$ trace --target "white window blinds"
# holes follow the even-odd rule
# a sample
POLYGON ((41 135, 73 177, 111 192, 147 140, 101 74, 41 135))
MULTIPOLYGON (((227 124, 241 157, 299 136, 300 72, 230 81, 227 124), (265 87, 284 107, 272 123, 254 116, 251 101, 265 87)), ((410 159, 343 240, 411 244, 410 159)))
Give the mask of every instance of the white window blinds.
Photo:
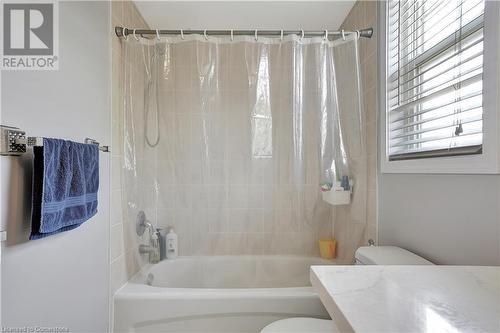
POLYGON ((387 2, 387 76, 387 141, 390 160, 482 153, 482 118, 483 28, 484 0, 408 0, 396 1, 392 0, 387 2))

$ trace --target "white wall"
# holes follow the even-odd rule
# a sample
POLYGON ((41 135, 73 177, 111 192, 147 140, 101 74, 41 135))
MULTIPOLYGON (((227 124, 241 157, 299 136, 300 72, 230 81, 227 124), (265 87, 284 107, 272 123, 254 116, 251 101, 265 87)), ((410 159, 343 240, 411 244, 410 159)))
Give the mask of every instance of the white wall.
MULTIPOLYGON (((109 248, 109 154, 100 153, 100 166, 99 213, 76 230, 34 241, 26 241, 29 234, 31 156, 17 157, 1 157, 1 224, 8 229, 8 242, 2 245, 2 327, 33 326, 50 326, 67 327, 70 331, 101 332, 108 330, 109 248)), ((110 143, 110 124, 111 110, 110 81, 111 73, 110 4, 105 2, 90 2, 60 2, 59 9, 60 62, 58 71, 15 71, 2 73, 2 124, 22 127, 30 136, 43 136, 63 138, 81 141, 87 136, 104 143, 110 143)))
POLYGON ((401 246, 421 255, 436 263, 455 265, 500 265, 500 239, 499 235, 500 229, 499 215, 500 203, 500 176, 494 175, 434 175, 412 174, 382 174, 379 179, 379 244, 401 246))
POLYGON ((257 29, 312 30, 322 30, 327 29, 334 30, 339 28, 356 1, 352 0, 332 1, 276 1, 270 0, 262 1, 150 1, 134 1, 143 17, 151 28, 172 29, 257 29))

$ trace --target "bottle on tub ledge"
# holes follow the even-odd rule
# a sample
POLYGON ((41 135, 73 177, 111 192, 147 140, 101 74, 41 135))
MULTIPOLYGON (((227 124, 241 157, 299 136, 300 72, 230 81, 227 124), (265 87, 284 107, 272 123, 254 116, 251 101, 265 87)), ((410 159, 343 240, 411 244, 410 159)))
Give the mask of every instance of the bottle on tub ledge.
POLYGON ((169 259, 173 259, 177 258, 178 254, 178 237, 176 233, 174 231, 173 227, 169 227, 168 232, 165 236, 165 246, 166 258, 169 259))

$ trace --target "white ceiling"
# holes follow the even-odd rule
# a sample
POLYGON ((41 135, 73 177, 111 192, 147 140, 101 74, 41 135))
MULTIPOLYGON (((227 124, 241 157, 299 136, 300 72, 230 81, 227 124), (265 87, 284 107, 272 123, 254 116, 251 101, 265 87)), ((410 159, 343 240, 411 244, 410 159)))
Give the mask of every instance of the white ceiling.
POLYGON ((137 7, 149 25, 151 29, 250 29, 321 30, 327 29, 332 30, 338 29, 356 1, 147 1, 135 0, 137 7))

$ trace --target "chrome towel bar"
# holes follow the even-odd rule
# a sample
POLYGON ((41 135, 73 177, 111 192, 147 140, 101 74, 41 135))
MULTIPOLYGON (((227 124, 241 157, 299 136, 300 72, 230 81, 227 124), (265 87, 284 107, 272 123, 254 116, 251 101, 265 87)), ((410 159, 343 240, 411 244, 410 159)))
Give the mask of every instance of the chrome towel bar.
MULTIPOLYGON (((23 154, 27 152, 27 147, 38 146, 43 146, 43 137, 27 137, 25 132, 16 127, 12 127, 8 126, 0 125, 0 155, 11 156, 18 156, 23 154)), ((97 145, 100 151, 106 152, 110 152, 109 146, 100 145, 98 141, 90 138, 86 138, 84 142, 87 144, 92 144, 97 145)))

